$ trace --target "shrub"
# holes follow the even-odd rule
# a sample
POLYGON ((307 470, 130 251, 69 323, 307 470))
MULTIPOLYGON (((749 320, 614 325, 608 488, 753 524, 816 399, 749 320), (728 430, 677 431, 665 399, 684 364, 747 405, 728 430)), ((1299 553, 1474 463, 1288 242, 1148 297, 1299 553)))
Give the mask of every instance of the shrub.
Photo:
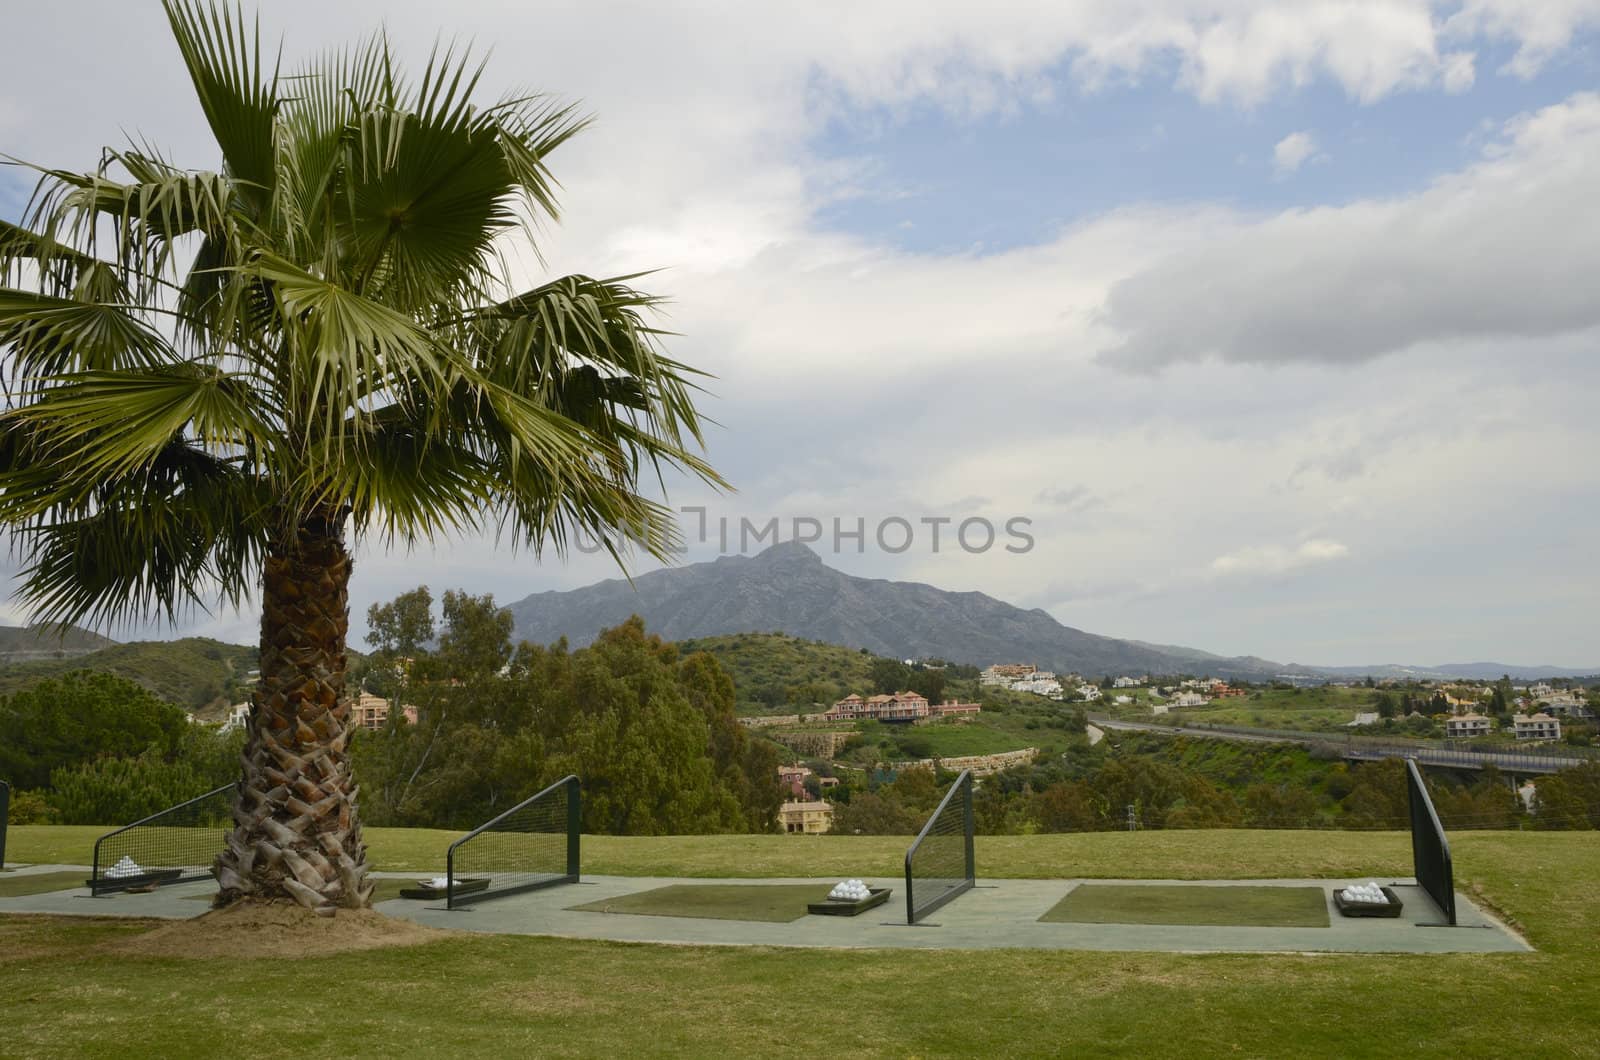
POLYGON ((102 758, 94 762, 55 770, 51 776, 52 790, 48 798, 61 823, 104 825, 129 823, 197 796, 219 785, 209 785, 187 762, 168 764, 156 755, 147 753, 136 758, 102 758))
POLYGON ((13 793, 10 798, 7 815, 8 823, 14 825, 52 824, 56 822, 57 815, 53 807, 49 805, 44 792, 36 790, 26 790, 13 793))

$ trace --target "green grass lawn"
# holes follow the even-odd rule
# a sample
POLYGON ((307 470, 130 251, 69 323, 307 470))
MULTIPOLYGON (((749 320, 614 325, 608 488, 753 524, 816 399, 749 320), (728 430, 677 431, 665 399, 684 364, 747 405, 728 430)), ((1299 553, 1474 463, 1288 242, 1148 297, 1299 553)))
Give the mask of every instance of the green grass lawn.
MULTIPOLYGON (((1330 1056, 1571 1057, 1600 1055, 1593 1024, 1600 998, 1600 896, 1584 882, 1600 877, 1600 835, 1472 832, 1452 837, 1458 888, 1499 909, 1538 949, 1529 955, 1203 955, 1050 951, 854 951, 649 945, 465 934, 411 948, 247 961, 132 957, 107 950, 117 939, 150 929, 150 922, 0 915, 0 1051, 7 1055, 210 1056, 220 1050, 263 1056, 747 1055, 788 1056, 1330 1056)), ((979 838, 979 876, 1182 878, 1356 877, 1410 874, 1409 841, 1403 834, 1231 831, 979 838)), ((585 838, 585 871, 702 876, 896 876, 906 841, 894 837, 585 838)), ((368 830, 379 867, 434 869, 448 834, 368 830)), ((67 861, 84 861, 88 843, 59 829, 16 828, 9 853, 19 861, 42 861, 44 851, 76 851, 67 861)))
POLYGON ((757 885, 696 884, 666 886, 568 908, 589 912, 720 919, 782 923, 791 922, 808 914, 807 904, 825 900, 832 884, 785 885, 781 884, 757 885))
POLYGON ((1040 922, 1111 924, 1294 927, 1328 927, 1330 923, 1323 890, 1318 887, 1219 886, 1081 884, 1042 916, 1040 922))
MULTIPOLYGON (((1145 833, 1111 832, 1073 835, 979 836, 975 845, 980 876, 1018 878, 1278 878, 1284 876, 1271 862, 1290 835, 1304 847, 1295 855, 1306 871, 1291 874, 1315 879, 1410 873, 1410 842, 1408 833, 1318 832, 1312 834, 1243 830, 1237 832, 1171 831, 1145 833), (1217 843, 1219 833, 1228 835, 1227 843, 1217 843)), ((727 835, 663 837, 583 836, 581 869, 587 874, 654 876, 762 878, 809 876, 824 878, 903 876, 905 851, 911 837, 862 836, 727 835)), ((368 828, 364 830, 374 870, 441 876, 446 848, 461 833, 443 830, 368 828)), ((107 830, 97 826, 13 826, 7 855, 15 863, 89 864, 94 838, 107 830)), ((1502 833, 1471 833, 1451 838, 1454 846, 1493 842, 1502 833)), ((1539 839, 1556 842, 1577 839, 1574 835, 1546 835, 1539 839)))
POLYGON ((0 878, 0 897, 17 897, 81 887, 85 885, 86 874, 80 871, 65 871, 19 875, 9 874, 0 878))

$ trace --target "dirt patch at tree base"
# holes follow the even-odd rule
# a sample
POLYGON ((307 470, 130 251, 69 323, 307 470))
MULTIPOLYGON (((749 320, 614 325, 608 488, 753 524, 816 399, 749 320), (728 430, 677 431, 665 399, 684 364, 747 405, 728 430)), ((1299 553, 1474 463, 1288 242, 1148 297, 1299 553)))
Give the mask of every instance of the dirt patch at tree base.
POLYGON ((387 947, 416 945, 458 936, 458 932, 432 928, 384 915, 370 909, 357 910, 341 909, 332 917, 319 916, 293 902, 263 902, 241 901, 188 920, 169 923, 108 947, 115 952, 131 956, 207 958, 294 958, 387 947))

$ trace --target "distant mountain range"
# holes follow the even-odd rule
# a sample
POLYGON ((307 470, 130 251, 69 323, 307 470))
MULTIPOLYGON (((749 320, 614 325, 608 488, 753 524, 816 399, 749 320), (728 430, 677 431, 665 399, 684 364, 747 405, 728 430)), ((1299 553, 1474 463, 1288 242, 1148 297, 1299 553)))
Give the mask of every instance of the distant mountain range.
POLYGON ((1591 677, 1600 674, 1600 666, 1584 669, 1579 669, 1550 666, 1530 666, 1492 662, 1444 664, 1433 666, 1410 666, 1394 664, 1351 667, 1319 667, 1321 671, 1337 677, 1364 677, 1406 679, 1452 679, 1493 680, 1506 676, 1519 680, 1542 678, 1568 678, 1591 677))
POLYGON ((1025 610, 977 592, 950 592, 924 584, 853 577, 828 567, 807 546, 789 541, 754 556, 736 556, 643 574, 631 583, 617 578, 572 591, 537 593, 510 605, 517 637, 544 644, 565 636, 574 647, 588 644, 601 631, 639 613, 649 629, 670 641, 743 632, 782 632, 898 658, 939 658, 978 666, 1001 661, 1027 661, 1045 668, 1087 674, 1204 672, 1253 679, 1297 672, 1310 679, 1315 672, 1249 657, 1233 658, 1100 636, 1064 626, 1042 610, 1025 610))
MULTIPOLYGON (((951 592, 920 583, 858 578, 830 568, 807 546, 789 541, 752 556, 735 556, 643 574, 631 582, 615 578, 572 591, 535 593, 510 605, 516 639, 548 644, 564 636, 576 648, 637 612, 652 632, 673 641, 735 634, 779 632, 894 658, 935 658, 981 666, 1004 661, 1030 662, 1044 668, 1087 675, 1195 673, 1250 680, 1284 677, 1309 682, 1331 678, 1494 679, 1506 673, 1517 679, 1594 676, 1599 670, 1484 662, 1420 666, 1395 664, 1330 667, 1284 664, 1253 656, 1224 656, 1192 648, 1104 637, 1062 625, 1042 609, 1025 610, 978 592, 951 592)), ((253 666, 255 649, 196 638, 126 644, 83 629, 0 626, 0 694, 77 666, 120 673, 191 709, 218 700, 253 666)))
POLYGON ((645 573, 632 581, 613 579, 575 590, 536 593, 510 605, 517 638, 547 644, 565 636, 573 647, 588 645, 600 631, 639 613, 651 631, 671 641, 746 632, 781 632, 898 658, 937 658, 980 666, 1003 661, 1031 662, 1043 668, 1089 675, 1186 672, 1253 680, 1284 676, 1308 681, 1334 677, 1533 677, 1586 676, 1600 671, 1480 663, 1427 667, 1319 667, 1280 663, 1252 656, 1227 657, 1191 648, 1104 637, 1063 625, 1042 609, 1025 610, 978 592, 951 592, 920 583, 858 578, 830 568, 806 545, 787 541, 753 556, 725 556, 712 561, 645 573))

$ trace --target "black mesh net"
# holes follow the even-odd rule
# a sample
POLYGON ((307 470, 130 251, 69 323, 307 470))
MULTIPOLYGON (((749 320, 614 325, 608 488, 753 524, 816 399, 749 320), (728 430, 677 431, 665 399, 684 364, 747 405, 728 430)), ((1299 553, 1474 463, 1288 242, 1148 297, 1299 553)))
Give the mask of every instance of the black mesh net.
POLYGON ((1451 926, 1457 924, 1453 883, 1453 863, 1445 834, 1429 795, 1422 775, 1415 760, 1407 758, 1408 799, 1414 860, 1414 874, 1421 886, 1435 902, 1451 926))
POLYGON ((452 843, 448 857, 448 905, 453 908, 467 902, 577 880, 581 810, 578 778, 566 777, 452 843))
POLYGON ((99 894, 152 884, 163 884, 210 877, 216 856, 222 852, 231 827, 235 787, 231 783, 100 837, 95 844, 93 872, 89 885, 93 894, 99 894))
POLYGON ((6 841, 9 807, 10 785, 5 781, 0 779, 0 869, 5 865, 5 859, 6 841))
POLYGON ((970 772, 962 771, 907 852, 905 867, 908 923, 916 923, 975 884, 972 799, 973 780, 970 772))

